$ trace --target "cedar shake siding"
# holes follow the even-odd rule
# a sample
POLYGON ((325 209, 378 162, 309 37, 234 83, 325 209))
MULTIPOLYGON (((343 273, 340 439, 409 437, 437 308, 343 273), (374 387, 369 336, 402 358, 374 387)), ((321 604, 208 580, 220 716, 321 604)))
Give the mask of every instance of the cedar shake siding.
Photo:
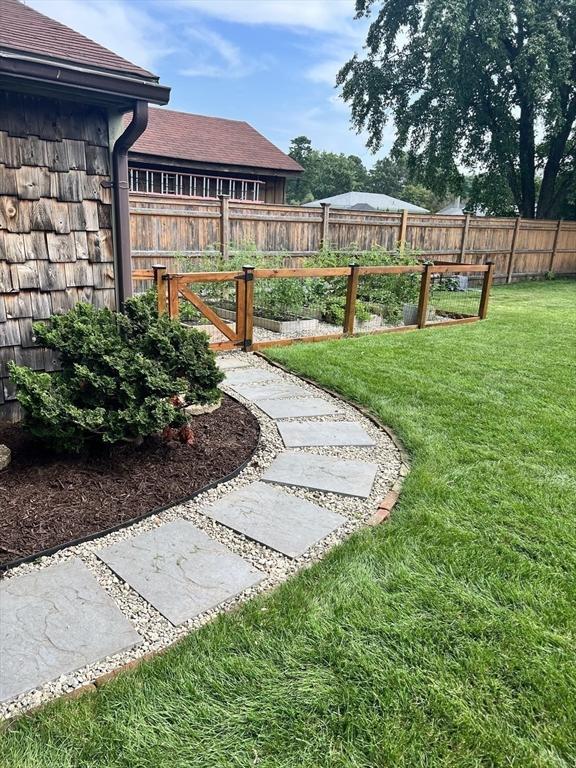
POLYGON ((95 107, 5 91, 0 93, 0 306, 0 420, 16 420, 20 415, 13 388, 7 377, 7 362, 12 360, 38 370, 53 370, 57 363, 51 352, 37 347, 33 341, 32 323, 69 310, 78 302, 88 302, 100 307, 116 306, 110 192, 103 184, 110 181, 110 158, 107 111, 95 107))

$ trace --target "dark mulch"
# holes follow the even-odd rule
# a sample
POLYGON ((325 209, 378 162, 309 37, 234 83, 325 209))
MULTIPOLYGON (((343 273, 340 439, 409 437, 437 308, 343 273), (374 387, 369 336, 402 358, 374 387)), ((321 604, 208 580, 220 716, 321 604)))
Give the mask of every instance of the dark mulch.
POLYGON ((233 472, 251 456, 259 437, 259 425, 254 416, 241 404, 224 395, 221 407, 213 413, 195 417, 192 424, 195 440, 193 445, 165 441, 159 437, 149 438, 142 446, 124 445, 102 450, 99 454, 86 457, 57 456, 43 449, 18 426, 0 427, 0 441, 11 448, 13 456, 12 464, 0 474, 0 565, 110 528, 193 494, 197 490, 233 472))

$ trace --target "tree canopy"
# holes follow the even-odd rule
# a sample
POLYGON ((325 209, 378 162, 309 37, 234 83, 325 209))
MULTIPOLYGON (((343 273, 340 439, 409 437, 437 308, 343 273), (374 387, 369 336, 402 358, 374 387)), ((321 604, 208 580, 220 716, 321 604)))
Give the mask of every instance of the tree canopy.
POLYGON ((305 172, 298 178, 289 180, 287 188, 287 199, 292 202, 301 203, 346 192, 365 188, 367 172, 361 159, 357 156, 316 150, 312 148, 310 139, 305 136, 299 136, 292 140, 288 154, 303 166, 305 172))
POLYGON ((364 56, 355 55, 341 70, 336 83, 342 86, 342 97, 350 104, 355 128, 368 131, 368 146, 375 151, 381 146, 384 124, 393 119, 398 135, 392 153, 407 152, 408 163, 425 185, 440 196, 462 184, 462 168, 475 173, 470 197, 490 214, 518 213, 523 216, 549 218, 576 213, 576 0, 356 0, 357 17, 371 17, 364 56))

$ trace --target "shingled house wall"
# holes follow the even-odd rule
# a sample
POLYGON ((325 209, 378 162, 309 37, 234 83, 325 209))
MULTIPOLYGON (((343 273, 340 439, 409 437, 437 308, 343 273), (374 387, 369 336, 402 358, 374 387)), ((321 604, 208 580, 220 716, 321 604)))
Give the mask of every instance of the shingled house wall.
POLYGON ((110 179, 110 162, 108 117, 105 109, 2 91, 0 95, 0 421, 14 421, 21 416, 13 387, 7 376, 7 363, 12 360, 38 370, 54 370, 58 362, 51 353, 34 345, 32 323, 69 310, 78 302, 90 302, 97 306, 115 307, 114 270, 110 191, 101 185, 110 179))

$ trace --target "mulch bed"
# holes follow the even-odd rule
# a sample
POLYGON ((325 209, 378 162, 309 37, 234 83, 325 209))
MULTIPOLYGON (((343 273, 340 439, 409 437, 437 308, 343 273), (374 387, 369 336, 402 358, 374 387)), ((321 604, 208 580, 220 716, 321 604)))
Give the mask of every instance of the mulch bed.
POLYGON ((192 424, 195 441, 193 445, 166 441, 159 437, 151 437, 141 446, 121 445, 101 450, 99 454, 81 457, 58 456, 44 450, 18 426, 0 427, 0 441, 12 449, 12 464, 0 473, 0 565, 94 534, 141 516, 155 509, 178 501, 233 472, 250 458, 259 439, 259 426, 255 417, 241 404, 225 395, 221 407, 212 413, 195 417, 192 424))

